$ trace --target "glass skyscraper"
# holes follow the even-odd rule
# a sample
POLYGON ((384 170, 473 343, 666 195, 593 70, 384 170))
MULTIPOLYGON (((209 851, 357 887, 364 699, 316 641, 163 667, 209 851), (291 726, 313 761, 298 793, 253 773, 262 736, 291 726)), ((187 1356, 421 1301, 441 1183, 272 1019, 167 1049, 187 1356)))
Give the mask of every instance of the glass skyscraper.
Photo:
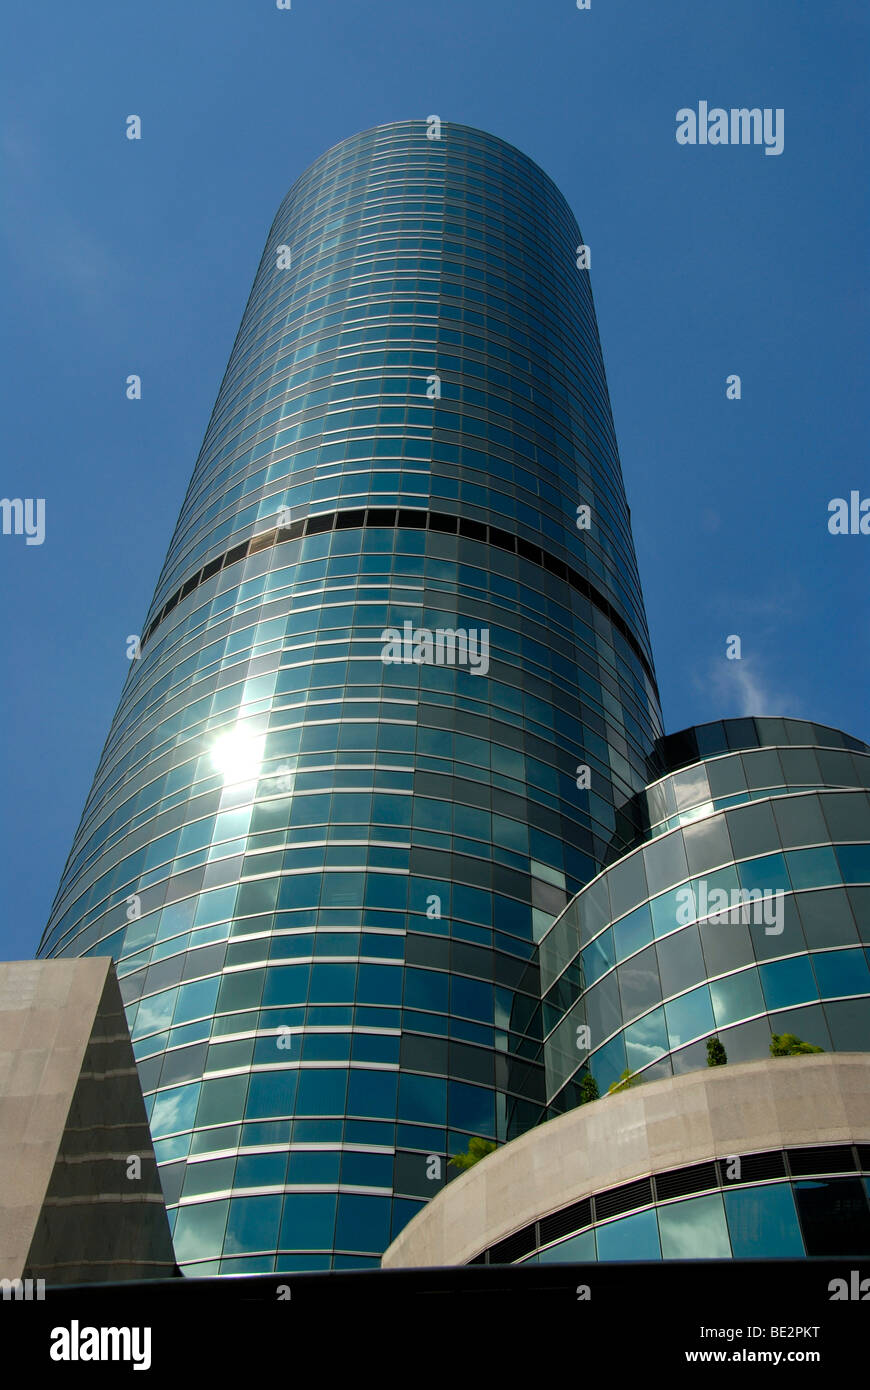
POLYGON ((662 725, 582 236, 560 191, 528 157, 490 134, 433 119, 378 126, 330 149, 291 187, 273 225, 39 952, 43 955, 113 954, 118 966, 180 1265, 190 1275, 370 1266, 447 1175, 447 1160, 477 1136, 503 1143, 545 1118, 548 1102, 537 944, 572 898, 606 866, 623 839, 620 809, 644 790, 662 725))

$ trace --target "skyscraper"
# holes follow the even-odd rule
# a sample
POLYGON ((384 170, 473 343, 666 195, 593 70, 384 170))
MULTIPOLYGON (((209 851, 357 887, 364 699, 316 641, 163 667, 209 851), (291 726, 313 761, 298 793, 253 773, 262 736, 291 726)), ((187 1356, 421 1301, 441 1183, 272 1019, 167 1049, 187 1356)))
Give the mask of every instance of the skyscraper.
POLYGON ((603 868, 621 835, 617 810, 645 787, 662 723, 582 237, 561 193, 529 158, 492 135, 432 119, 377 126, 330 149, 293 186, 277 213, 39 952, 45 955, 113 954, 117 962, 180 1263, 191 1274, 371 1266, 413 1213, 445 1183, 447 1158, 477 1136, 505 1142, 542 1119, 547 1107, 537 943, 571 898, 603 868))

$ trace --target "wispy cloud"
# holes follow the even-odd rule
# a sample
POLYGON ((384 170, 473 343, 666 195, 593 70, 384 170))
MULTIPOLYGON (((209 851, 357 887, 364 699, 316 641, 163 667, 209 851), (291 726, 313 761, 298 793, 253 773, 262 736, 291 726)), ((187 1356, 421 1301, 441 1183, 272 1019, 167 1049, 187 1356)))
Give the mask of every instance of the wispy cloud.
POLYGON ((699 689, 713 690, 717 704, 721 705, 724 718, 734 713, 744 716, 772 716, 785 715, 803 718, 800 699, 792 692, 777 684, 763 668, 763 662, 756 656, 728 660, 723 656, 711 661, 706 681, 696 677, 696 684, 699 689))

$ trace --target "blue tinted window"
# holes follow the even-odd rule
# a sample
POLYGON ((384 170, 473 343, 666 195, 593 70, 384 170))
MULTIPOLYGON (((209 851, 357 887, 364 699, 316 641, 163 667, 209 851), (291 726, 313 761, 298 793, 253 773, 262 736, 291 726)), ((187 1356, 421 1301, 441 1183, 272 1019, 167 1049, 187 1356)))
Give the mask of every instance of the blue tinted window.
POLYGON ((737 1258, 761 1258, 800 1257, 805 1253, 791 1188, 786 1182, 765 1186, 737 1188, 725 1192, 725 1204, 733 1254, 737 1258))
POLYGON ((452 1129, 467 1130, 479 1135, 493 1136, 495 1132, 495 1116, 494 1095, 492 1091, 481 1087, 458 1082, 450 1082, 449 1091, 449 1123, 452 1129))
POLYGON ((581 956, 584 979, 586 987, 592 986, 615 962, 613 935, 611 928, 602 933, 581 952, 581 956))
POLYGON ((809 958, 805 955, 772 962, 760 966, 759 971, 767 1007, 772 1010, 806 1002, 818 998, 818 991, 809 958))
POLYGON ((252 1250, 271 1250, 275 1248, 281 1217, 282 1199, 280 1195, 237 1198, 231 1201, 224 1250, 225 1255, 242 1254, 252 1250))
POLYGON ((813 953, 812 959, 821 998, 870 993, 870 971, 863 951, 859 949, 843 950, 813 953))
POLYGON ((301 1194, 287 1194, 284 1199, 284 1206, 279 1240, 281 1248, 290 1250, 297 1249, 329 1249, 332 1245, 335 1221, 336 1195, 326 1193, 305 1193, 301 1194))
POLYGON ((367 1250, 379 1254, 387 1247, 390 1237, 391 1202, 389 1198, 384 1198, 350 1194, 343 1194, 339 1197, 336 1236, 336 1249, 367 1250))
POLYGON ((788 891, 791 886, 783 854, 772 854, 740 863, 738 869, 741 886, 747 890, 775 891, 779 889, 788 891))
POLYGON ((671 1047, 676 1048, 706 1033, 712 1032, 715 1026, 709 987, 704 985, 688 993, 665 1005, 668 1030, 671 1047))
POLYGON ((538 1258, 540 1263, 560 1263, 564 1262, 575 1263, 592 1262, 596 1259, 595 1250, 595 1235, 593 1231, 589 1230, 566 1240, 548 1249, 541 1251, 538 1258))
POLYGON ((430 1123, 443 1126, 446 1122, 446 1080, 406 1073, 400 1077, 398 1114, 401 1119, 413 1122, 430 1123))
POLYGON ((623 959, 651 941, 653 936, 652 923, 649 905, 644 903, 613 926, 613 934, 617 959, 623 959))
POLYGON ((836 846, 836 852, 842 872, 843 880, 848 883, 870 883, 870 845, 842 845, 836 846))
POLYGON ((369 1071, 352 1067, 349 1074, 347 1109, 348 1114, 384 1118, 394 1118, 396 1111, 398 1071, 369 1071))
POLYGON ((789 874, 793 885, 796 889, 811 888, 822 885, 836 884, 840 882, 840 874, 835 854, 831 846, 787 852, 786 858, 789 874))
POLYGON ((348 1071, 321 1068, 300 1071, 296 1109, 298 1115, 339 1115, 344 1114, 348 1071))
POLYGON ((596 1227, 598 1259, 602 1261, 621 1260, 653 1260, 661 1258, 661 1251, 655 1210, 648 1210, 596 1227))

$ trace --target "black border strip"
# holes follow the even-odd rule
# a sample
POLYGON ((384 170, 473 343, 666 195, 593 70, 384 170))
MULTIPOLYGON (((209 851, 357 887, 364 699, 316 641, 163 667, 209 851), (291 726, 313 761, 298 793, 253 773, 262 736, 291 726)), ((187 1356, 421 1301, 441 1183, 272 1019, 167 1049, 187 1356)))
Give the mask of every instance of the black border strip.
POLYGON ((140 643, 143 647, 163 620, 179 602, 220 570, 278 544, 327 531, 370 527, 428 529, 490 544, 526 559, 566 582, 590 601, 622 635, 641 664, 658 698, 658 688, 652 668, 630 627, 605 596, 577 571, 548 552, 522 538, 491 525, 446 513, 405 508, 367 508, 346 510, 313 515, 284 527, 261 533, 232 547, 222 555, 211 560, 178 588, 148 625, 140 643))

